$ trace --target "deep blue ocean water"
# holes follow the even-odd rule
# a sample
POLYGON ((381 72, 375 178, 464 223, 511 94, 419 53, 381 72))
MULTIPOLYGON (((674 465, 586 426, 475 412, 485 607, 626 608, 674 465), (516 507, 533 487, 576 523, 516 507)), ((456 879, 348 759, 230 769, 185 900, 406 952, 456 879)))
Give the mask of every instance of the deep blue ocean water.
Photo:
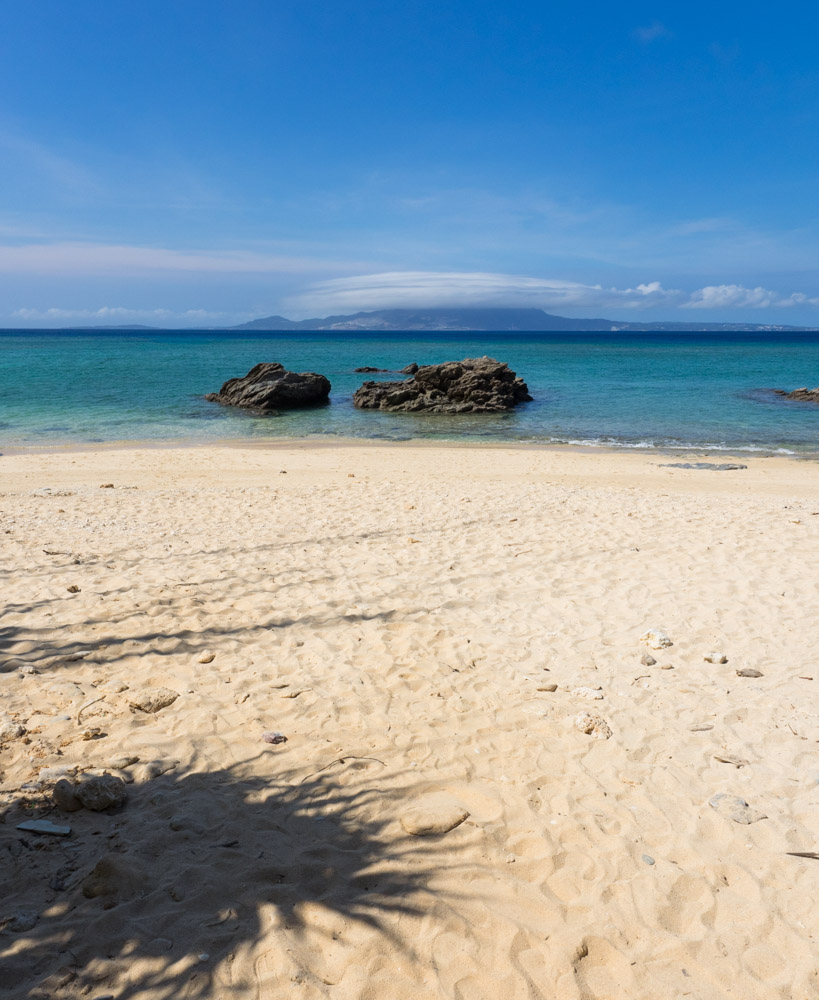
POLYGON ((334 332, 299 333, 0 331, 0 447, 140 440, 178 440, 194 442, 231 439, 301 438, 316 435, 402 440, 414 438, 552 443, 562 442, 637 448, 679 448, 819 454, 819 406, 783 400, 766 390, 819 384, 819 334, 447 334, 334 332), (413 362, 430 363, 486 354, 508 362, 527 382, 535 400, 507 415, 467 416, 391 415, 353 409, 352 392, 366 379, 388 376, 355 374, 354 368, 365 365, 396 369, 413 362), (261 361, 277 361, 297 371, 313 370, 327 375, 333 386, 330 406, 271 417, 257 417, 207 402, 202 397, 261 361))

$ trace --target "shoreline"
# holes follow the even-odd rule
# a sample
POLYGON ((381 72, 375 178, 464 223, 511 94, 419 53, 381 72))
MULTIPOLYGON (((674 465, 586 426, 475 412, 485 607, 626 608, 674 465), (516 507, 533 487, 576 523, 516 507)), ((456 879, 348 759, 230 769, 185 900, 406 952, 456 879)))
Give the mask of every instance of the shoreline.
POLYGON ((321 450, 352 448, 435 448, 473 450, 504 450, 574 452, 585 454, 662 456, 694 459, 699 456, 707 460, 744 462, 762 459, 785 459, 800 462, 819 462, 819 450, 802 453, 783 448, 767 450, 754 446, 727 448, 690 446, 646 447, 639 445, 586 444, 582 442, 486 440, 472 438, 450 439, 411 438, 394 440, 372 437, 353 437, 312 435, 307 437, 285 438, 215 438, 202 441, 184 438, 152 439, 120 439, 111 441, 0 445, 0 457, 33 454, 89 453, 140 450, 199 450, 209 448, 226 448, 264 450, 312 449, 321 450))

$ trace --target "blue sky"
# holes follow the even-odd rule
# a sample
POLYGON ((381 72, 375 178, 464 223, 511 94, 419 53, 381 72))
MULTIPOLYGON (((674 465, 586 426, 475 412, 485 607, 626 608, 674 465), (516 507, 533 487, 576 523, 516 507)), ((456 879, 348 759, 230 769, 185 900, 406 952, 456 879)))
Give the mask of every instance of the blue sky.
POLYGON ((819 324, 819 13, 808 3, 576 3, 464 0, 219 0, 31 0, 0 0, 0 326, 50 326, 105 322, 182 326, 219 325, 278 312, 295 317, 395 306, 525 305, 572 316, 819 324))

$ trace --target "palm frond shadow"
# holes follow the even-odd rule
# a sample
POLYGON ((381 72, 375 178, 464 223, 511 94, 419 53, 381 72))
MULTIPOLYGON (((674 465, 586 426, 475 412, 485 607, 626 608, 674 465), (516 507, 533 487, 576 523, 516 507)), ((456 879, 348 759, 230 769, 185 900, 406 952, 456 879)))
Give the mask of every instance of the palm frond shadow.
MULTIPOLYGON (((386 948, 414 958, 404 936, 394 932, 400 919, 419 917, 429 905, 436 872, 456 868, 453 852, 468 828, 442 839, 406 836, 397 821, 403 799, 414 794, 411 782, 392 772, 389 796, 378 784, 382 763, 370 758, 341 758, 317 775, 263 777, 265 753, 256 760, 223 769, 172 774, 131 787, 128 805, 115 815, 50 812, 51 821, 72 823, 72 844, 20 832, 15 825, 32 812, 47 815, 48 802, 8 805, 0 816, 0 855, 9 887, 23 886, 21 898, 6 900, 15 913, 37 899, 41 913, 33 929, 0 933, 0 976, 8 1000, 114 993, 118 1000, 192 998, 247 992, 254 984, 225 972, 241 949, 270 954, 268 987, 288 987, 294 982, 328 982, 318 954, 348 949, 348 959, 362 933, 380 935, 386 948)), ((448 905, 458 906, 448 892, 448 905)))

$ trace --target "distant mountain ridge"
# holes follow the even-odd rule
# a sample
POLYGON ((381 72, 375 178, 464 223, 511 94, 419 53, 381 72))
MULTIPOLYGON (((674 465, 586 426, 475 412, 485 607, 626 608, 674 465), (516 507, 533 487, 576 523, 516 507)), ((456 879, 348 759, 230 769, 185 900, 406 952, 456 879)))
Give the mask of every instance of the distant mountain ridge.
POLYGON ((442 308, 438 309, 388 309, 296 321, 278 316, 257 319, 228 329, 233 330, 282 331, 315 330, 412 332, 417 331, 442 332, 476 331, 489 332, 764 332, 815 332, 818 328, 770 324, 679 322, 662 321, 645 323, 597 319, 571 319, 547 313, 543 310, 530 308, 442 308))

